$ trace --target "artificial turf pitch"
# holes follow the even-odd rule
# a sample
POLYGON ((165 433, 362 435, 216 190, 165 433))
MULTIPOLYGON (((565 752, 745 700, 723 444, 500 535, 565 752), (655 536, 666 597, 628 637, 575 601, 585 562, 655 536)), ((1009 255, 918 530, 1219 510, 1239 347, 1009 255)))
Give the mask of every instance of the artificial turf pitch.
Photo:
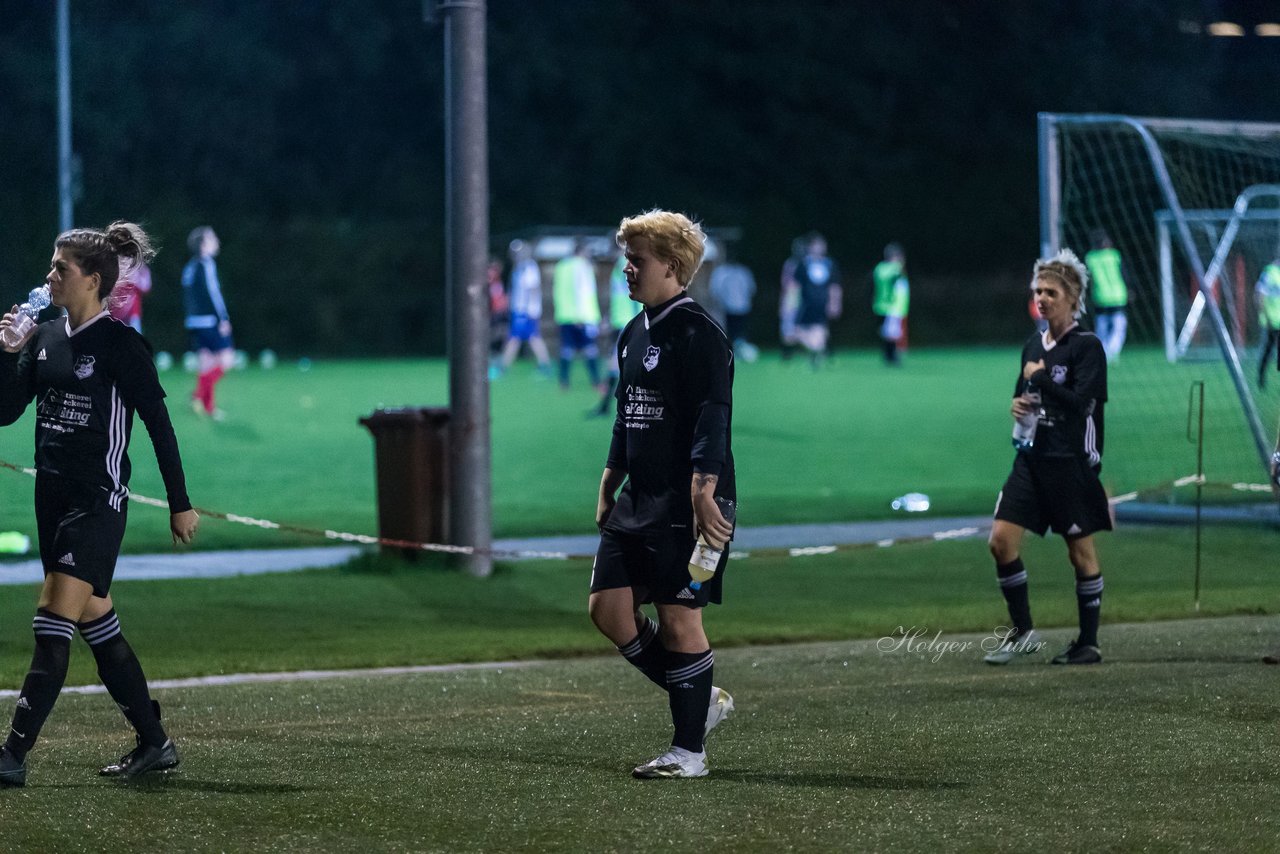
MULTIPOLYGON (((998 669, 980 661, 983 634, 943 634, 942 642, 974 645, 966 650, 916 649, 873 640, 731 649, 717 654, 716 681, 735 693, 738 711, 709 739, 710 777, 687 781, 635 781, 628 770, 661 750, 669 737, 664 696, 614 655, 486 671, 158 691, 185 758, 178 772, 133 784, 98 779, 94 769, 128 745, 121 719, 104 696, 65 696, 31 762, 28 788, 0 791, 4 848, 11 850, 101 850, 744 851, 1274 850, 1279 837, 1275 670, 1259 663, 1260 618, 1232 618, 1106 627, 1108 662, 1094 668, 1053 667, 1044 653, 998 669)), ((1053 651, 1069 634, 1049 631, 1053 651)))
MULTIPOLYGON (((984 850, 1275 849, 1275 671, 1255 662, 1279 637, 1271 613, 1278 612, 1273 530, 1217 528, 1204 532, 1203 614, 1223 618, 1116 627, 1115 623, 1191 616, 1192 536, 1188 530, 1123 528, 1098 540, 1106 581, 1103 667, 1066 670, 1024 662, 1002 670, 981 665, 979 649, 934 656, 876 651, 873 639, 913 626, 976 643, 1004 618, 988 555, 980 539, 801 558, 753 557, 732 565, 727 605, 706 615, 717 650, 717 680, 738 695, 739 714, 713 737, 710 779, 669 784, 630 781, 628 768, 655 755, 667 740, 663 699, 615 657, 567 660, 606 648, 585 617, 585 562, 501 564, 491 580, 370 560, 350 570, 220 580, 120 583, 114 590, 125 628, 153 678, 258 671, 560 657, 556 663, 513 671, 158 691, 186 757, 180 773, 132 787, 96 779, 93 771, 129 746, 123 723, 104 697, 64 696, 32 758, 30 788, 0 792, 0 847, 27 850, 207 850, 984 850)), ((772 362, 740 368, 734 422, 744 525, 885 517, 892 496, 926 490, 937 514, 987 512, 1009 464, 1007 401, 1014 351, 916 351, 901 372, 886 371, 870 353, 843 354, 824 372, 772 362)), ((200 505, 305 526, 374 532, 372 445, 355 420, 383 404, 441 404, 446 396, 441 362, 321 363, 307 373, 249 371, 228 378, 222 400, 232 418, 216 425, 173 406, 193 496, 200 505)), ((493 387, 494 517, 498 536, 589 531, 609 422, 583 418, 595 397, 580 386, 567 395, 518 371, 493 387)), ((1194 460, 1180 410, 1155 432, 1148 409, 1128 409, 1119 377, 1108 412, 1108 468, 1113 491, 1190 473, 1194 460), (1123 465, 1141 451, 1158 462, 1146 471, 1123 465)), ((1056 644, 1068 641, 1075 603, 1061 542, 1027 541, 1037 619, 1056 644)), ((34 589, 13 587, 0 596, 0 685, 16 688, 27 665, 34 589)), ((202 547, 313 544, 311 539, 206 520, 202 547)), ((0 529, 31 529, 30 481, 0 470, 0 529)), ((133 507, 127 550, 169 549, 163 511, 133 507)), ((30 460, 30 417, 0 432, 0 460, 30 460)), ((133 447, 138 492, 161 494, 142 429, 133 447)), ((93 682, 90 658, 77 640, 70 684, 93 682)), ((1205 453, 1211 480, 1229 472, 1212 441, 1205 453)), ((180 402, 183 376, 164 378, 180 402)))
MULTIPOLYGON (((913 349, 900 369, 885 368, 874 351, 841 352, 817 373, 801 359, 781 363, 774 354, 738 367, 735 384, 734 441, 742 526, 889 518, 891 500, 908 492, 927 493, 938 516, 988 514, 1011 463, 1009 400, 1019 357, 1016 348, 913 349)), ((183 455, 191 497, 196 506, 315 529, 377 534, 373 441, 357 420, 381 407, 448 405, 447 364, 441 360, 319 361, 303 372, 292 366, 234 372, 219 385, 219 400, 230 416, 221 424, 196 418, 185 403, 194 379, 176 369, 162 374, 183 455)), ((598 483, 609 444, 610 419, 585 417, 599 399, 577 364, 567 394, 520 362, 510 374, 491 384, 493 521, 495 537, 517 537, 592 532, 598 483)), ((1260 481, 1264 476, 1220 368, 1191 362, 1169 367, 1158 353, 1131 346, 1113 373, 1106 415, 1105 483, 1114 495, 1159 485, 1196 472, 1196 447, 1187 441, 1187 382, 1207 378, 1205 472, 1211 482, 1260 481)), ((321 538, 206 520, 196 548, 262 548, 323 543, 321 538)), ((0 469, 0 529, 34 533, 31 479, 0 469)), ((134 505, 124 546, 129 553, 163 552, 171 548, 165 513, 134 505)), ((145 430, 136 424, 132 442, 133 490, 152 498, 164 495, 145 430)), ((19 423, 0 430, 0 460, 31 465, 33 407, 19 423)), ((1278 399, 1274 392, 1260 399, 1269 430, 1275 424, 1278 399)), ((1194 491, 1186 488, 1167 497, 1186 502, 1194 491)))

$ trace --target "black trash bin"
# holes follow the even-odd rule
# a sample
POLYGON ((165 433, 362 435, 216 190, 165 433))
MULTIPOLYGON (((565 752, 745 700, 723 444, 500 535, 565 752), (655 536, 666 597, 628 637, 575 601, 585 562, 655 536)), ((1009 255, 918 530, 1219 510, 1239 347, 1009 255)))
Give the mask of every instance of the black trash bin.
MULTIPOLYGON (((378 503, 379 533, 382 538, 427 543, 443 543, 447 535, 449 516, 448 432, 450 413, 447 408, 407 408, 381 409, 359 420, 374 436, 378 503)), ((408 556, 416 556, 422 552, 418 549, 383 546, 383 552, 396 551, 408 556)))

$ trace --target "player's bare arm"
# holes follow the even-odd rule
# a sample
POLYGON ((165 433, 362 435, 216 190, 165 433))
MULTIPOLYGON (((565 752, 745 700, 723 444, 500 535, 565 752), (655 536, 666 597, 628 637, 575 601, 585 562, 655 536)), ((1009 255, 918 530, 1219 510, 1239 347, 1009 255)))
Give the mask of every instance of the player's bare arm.
POLYGON ((717 475, 696 472, 692 475, 691 496, 697 530, 707 537, 714 545, 721 546, 730 539, 734 527, 726 520, 714 501, 715 490, 719 479, 717 475))
POLYGON ((1015 420, 1029 414, 1033 411, 1033 407, 1037 404, 1025 395, 1012 398, 1011 413, 1015 420))
POLYGON ((596 526, 604 526, 616 503, 616 494, 625 479, 625 472, 606 467, 603 472, 599 490, 596 517, 596 526))
POLYGON ((171 530, 174 544, 180 543, 189 544, 193 541, 199 525, 199 516, 193 508, 185 511, 171 514, 171 530))

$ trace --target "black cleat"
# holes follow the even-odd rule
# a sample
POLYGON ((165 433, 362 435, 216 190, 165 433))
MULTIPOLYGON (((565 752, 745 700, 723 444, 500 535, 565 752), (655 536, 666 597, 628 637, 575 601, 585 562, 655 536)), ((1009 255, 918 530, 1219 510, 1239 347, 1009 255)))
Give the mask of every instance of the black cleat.
POLYGON ((1057 665, 1077 665, 1098 664, 1102 662, 1102 656, 1098 646, 1081 644, 1077 638, 1064 651, 1052 659, 1051 663, 1057 665))
POLYGON ((20 787, 25 786, 26 778, 26 769, 25 762, 19 762, 6 747, 0 747, 0 787, 20 787))
POLYGON ((100 776, 117 777, 133 777, 149 772, 166 771, 176 767, 180 762, 180 756, 171 738, 161 746, 146 745, 140 739, 136 748, 123 756, 118 762, 102 768, 99 772, 100 776))

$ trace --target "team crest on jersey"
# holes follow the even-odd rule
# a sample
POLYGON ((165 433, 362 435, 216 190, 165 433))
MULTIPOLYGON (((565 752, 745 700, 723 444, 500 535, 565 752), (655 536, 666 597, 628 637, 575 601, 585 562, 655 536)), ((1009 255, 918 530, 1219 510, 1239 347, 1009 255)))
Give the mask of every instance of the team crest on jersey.
POLYGON ((1053 365, 1051 371, 1051 377, 1053 381, 1058 384, 1062 384, 1066 381, 1068 369, 1066 365, 1053 365))
POLYGON ((658 364, 660 353, 660 349, 656 346, 649 346, 646 351, 643 361, 643 365, 647 371, 652 371, 658 364))
POLYGON ((94 371, 95 357, 87 355, 82 355, 77 360, 74 367, 74 374, 79 380, 84 380, 93 375, 94 371))

